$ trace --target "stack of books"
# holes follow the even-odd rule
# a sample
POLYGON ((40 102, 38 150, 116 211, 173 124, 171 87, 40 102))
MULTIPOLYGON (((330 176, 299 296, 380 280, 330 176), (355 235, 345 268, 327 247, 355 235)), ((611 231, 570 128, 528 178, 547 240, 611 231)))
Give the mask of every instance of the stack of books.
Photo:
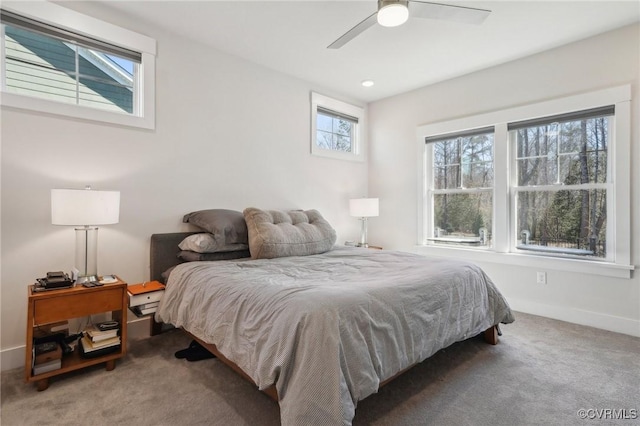
POLYGON ((37 375, 62 368, 61 367, 62 349, 57 342, 51 341, 34 345, 33 368, 33 375, 37 375))
POLYGON ((85 329, 85 333, 80 342, 81 355, 86 358, 92 358, 108 354, 119 350, 121 343, 121 339, 119 335, 119 327, 106 330, 101 330, 99 327, 91 325, 85 329))
POLYGON ((129 306, 130 310, 137 316, 142 316, 155 313, 159 304, 165 288, 163 284, 157 281, 152 281, 128 286, 129 306))

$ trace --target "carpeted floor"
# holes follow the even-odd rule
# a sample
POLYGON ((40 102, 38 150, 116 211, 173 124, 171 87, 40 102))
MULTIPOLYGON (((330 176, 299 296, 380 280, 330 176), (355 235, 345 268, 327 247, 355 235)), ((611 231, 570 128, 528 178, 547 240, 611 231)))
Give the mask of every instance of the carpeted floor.
MULTIPOLYGON (((516 312, 516 322, 502 327, 504 333, 498 346, 487 345, 479 337, 458 343, 438 353, 358 404, 354 425, 565 425, 640 424, 640 339, 516 312), (585 412, 588 419, 579 418, 585 412)), ((37 393, 34 384, 24 384, 22 368, 1 373, 1 420, 3 426, 30 425, 279 425, 279 410, 276 404, 215 359, 192 362, 174 358, 174 352, 187 346, 191 340, 180 331, 172 331, 156 337, 130 342, 128 355, 118 362, 115 370, 109 372, 98 366, 52 379, 49 389, 37 393)))

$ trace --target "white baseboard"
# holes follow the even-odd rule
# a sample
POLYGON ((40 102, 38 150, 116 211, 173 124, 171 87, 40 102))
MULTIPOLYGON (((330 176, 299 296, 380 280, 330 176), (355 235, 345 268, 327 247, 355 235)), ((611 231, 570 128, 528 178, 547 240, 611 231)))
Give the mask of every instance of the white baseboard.
POLYGON ((592 327, 620 333, 630 335, 636 337, 640 337, 640 321, 632 319, 620 317, 589 311, 559 306, 543 304, 520 299, 508 298, 508 302, 513 310, 555 319, 568 322, 592 327))
POLYGON ((25 350, 26 346, 21 346, 3 350, 0 353, 0 367, 1 371, 9 370, 20 367, 24 368, 25 362, 25 350))
MULTIPOLYGON (((0 371, 4 371, 19 368, 24 368, 25 362, 25 351, 26 345, 20 346, 0 351, 0 371)), ((146 338, 150 336, 150 317, 145 317, 143 318, 135 318, 127 323, 127 338, 128 342, 134 339, 146 338)))

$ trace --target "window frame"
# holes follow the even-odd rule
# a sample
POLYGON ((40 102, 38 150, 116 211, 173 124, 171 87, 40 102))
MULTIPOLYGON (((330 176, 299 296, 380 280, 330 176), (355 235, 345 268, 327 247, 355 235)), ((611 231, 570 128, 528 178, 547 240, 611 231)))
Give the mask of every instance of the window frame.
MULTIPOLYGON (((469 129, 451 134, 441 134, 428 137, 425 143, 426 147, 425 158, 426 163, 430 166, 426 174, 425 186, 426 192, 425 199, 425 217, 426 232, 424 240, 426 244, 445 244, 450 243, 459 245, 465 244, 468 248, 484 250, 492 247, 479 236, 477 241, 469 239, 468 241, 457 238, 439 236, 434 225, 435 217, 435 205, 434 198, 438 195, 453 194, 461 194, 476 195, 489 193, 493 199, 494 193, 494 182, 491 186, 483 187, 465 187, 464 185, 458 188, 435 188, 435 172, 433 147, 437 143, 454 140, 460 141, 461 138, 465 137, 489 134, 493 136, 495 132, 492 126, 481 128, 469 129), (428 202, 434 202, 427 207, 428 202)), ((495 163, 493 159, 495 141, 492 141, 492 153, 491 168, 495 176, 495 163)), ((459 163, 459 170, 461 182, 463 182, 464 173, 463 169, 464 162, 459 163)), ((493 222, 489 231, 492 236, 494 229, 493 222)))
POLYGON ((423 125, 417 128, 419 176, 418 189, 418 220, 417 251, 436 255, 462 257, 472 261, 482 261, 576 272, 630 279, 634 267, 631 263, 631 220, 630 213, 631 177, 630 170, 631 116, 630 112, 631 96, 631 85, 624 85, 611 88, 453 120, 423 125), (609 145, 609 155, 612 161, 610 173, 611 189, 607 196, 611 203, 608 211, 612 213, 607 226, 611 233, 612 256, 610 260, 576 258, 568 256, 556 256, 546 253, 530 253, 516 249, 514 196, 511 189, 515 182, 515 155, 511 155, 515 147, 514 141, 509 138, 508 123, 607 106, 614 105, 615 111, 609 145), (493 247, 484 251, 465 247, 426 245, 425 232, 429 230, 427 179, 431 170, 428 162, 426 138, 441 134, 452 133, 489 126, 495 127, 494 144, 494 164, 493 247), (500 223, 508 223, 508 226, 495 226, 500 223), (500 169, 499 164, 507 165, 500 169))
MULTIPOLYGON (((508 129, 513 166, 511 173, 511 205, 512 211, 511 220, 515 231, 519 228, 517 203, 519 195, 524 192, 555 193, 560 191, 601 190, 606 191, 606 198, 607 206, 613 205, 613 194, 615 193, 612 176, 613 170, 613 156, 609 154, 615 134, 615 111, 605 111, 616 108, 596 108, 600 111, 597 116, 589 118, 607 117, 608 139, 606 160, 608 173, 605 182, 578 183, 567 185, 558 182, 561 170, 557 169, 557 182, 538 185, 518 185, 518 162, 521 158, 517 154, 518 150, 517 129, 508 129)), ((521 238, 517 232, 513 235, 515 246, 511 248, 517 252, 529 250, 536 254, 544 254, 551 255, 555 252, 564 257, 574 257, 578 259, 591 259, 597 261, 614 261, 615 248, 612 242, 614 232, 607 226, 606 235, 606 258, 601 258, 584 254, 572 254, 570 249, 561 253, 553 248, 543 248, 542 246, 528 247, 520 242, 521 238)), ((533 121, 549 123, 559 118, 546 116, 533 121)), ((590 112, 582 110, 570 115, 575 119, 590 112)), ((560 143, 557 142, 556 150, 560 150, 560 143)), ((525 128, 530 128, 534 124, 528 124, 525 128)), ((560 155, 569 155, 562 152, 560 155)), ((570 119, 570 116, 563 119, 570 119)), ((611 222, 607 221, 607 225, 611 222)))
MULTIPOLYGON (((0 106, 89 120, 148 129, 155 129, 155 71, 156 41, 151 38, 49 2, 31 2, 13 3, 1 5, 3 9, 31 19, 85 36, 106 42, 141 54, 141 59, 134 85, 138 90, 134 95, 135 108, 133 114, 98 109, 82 105, 69 104, 7 91, 4 77, 2 77, 0 106)), ((5 77, 4 34, 1 36, 1 72, 5 77)))
POLYGON ((311 154, 318 156, 336 159, 361 162, 365 161, 366 153, 365 139, 364 137, 366 125, 365 120, 365 109, 315 92, 311 92, 311 154), (318 109, 322 109, 342 115, 354 118, 357 120, 353 127, 352 134, 352 151, 348 152, 326 149, 322 148, 317 145, 317 121, 318 109))

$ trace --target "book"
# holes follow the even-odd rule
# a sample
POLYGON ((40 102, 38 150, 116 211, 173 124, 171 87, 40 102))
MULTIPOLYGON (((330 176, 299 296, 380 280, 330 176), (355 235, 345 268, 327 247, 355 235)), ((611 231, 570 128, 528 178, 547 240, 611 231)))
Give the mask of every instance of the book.
POLYGON ((104 321, 97 324, 96 325, 96 326, 99 331, 106 331, 119 328, 119 323, 120 322, 111 320, 112 321, 104 321))
POLYGON ((85 330, 85 332, 89 337, 93 343, 102 341, 118 336, 119 332, 119 329, 104 330, 104 331, 100 330, 93 325, 89 325, 85 330))
POLYGON ((60 345, 56 342, 49 342, 45 343, 39 344, 34 347, 34 365, 39 365, 48 363, 54 360, 58 360, 62 358, 62 349, 60 345))
POLYGON ((155 313, 157 309, 157 305, 152 307, 146 308, 142 308, 139 306, 135 306, 129 308, 138 316, 141 316, 153 313, 155 313))
POLYGON ((43 363, 34 365, 33 368, 33 375, 37 375, 56 370, 61 368, 62 363, 60 358, 43 363))
POLYGON ((89 348, 90 342, 85 335, 80 341, 79 347, 80 349, 80 356, 84 358, 94 358, 120 351, 121 346, 120 343, 114 345, 108 346, 92 349, 89 348))
POLYGON ((156 308, 159 306, 159 301, 154 301, 156 302, 152 302, 143 304, 137 306, 137 308, 141 310, 145 309, 156 308))
POLYGON ((120 337, 116 336, 99 342, 92 342, 89 337, 86 335, 82 337, 81 342, 82 348, 85 353, 113 346, 119 346, 121 342, 120 337))

